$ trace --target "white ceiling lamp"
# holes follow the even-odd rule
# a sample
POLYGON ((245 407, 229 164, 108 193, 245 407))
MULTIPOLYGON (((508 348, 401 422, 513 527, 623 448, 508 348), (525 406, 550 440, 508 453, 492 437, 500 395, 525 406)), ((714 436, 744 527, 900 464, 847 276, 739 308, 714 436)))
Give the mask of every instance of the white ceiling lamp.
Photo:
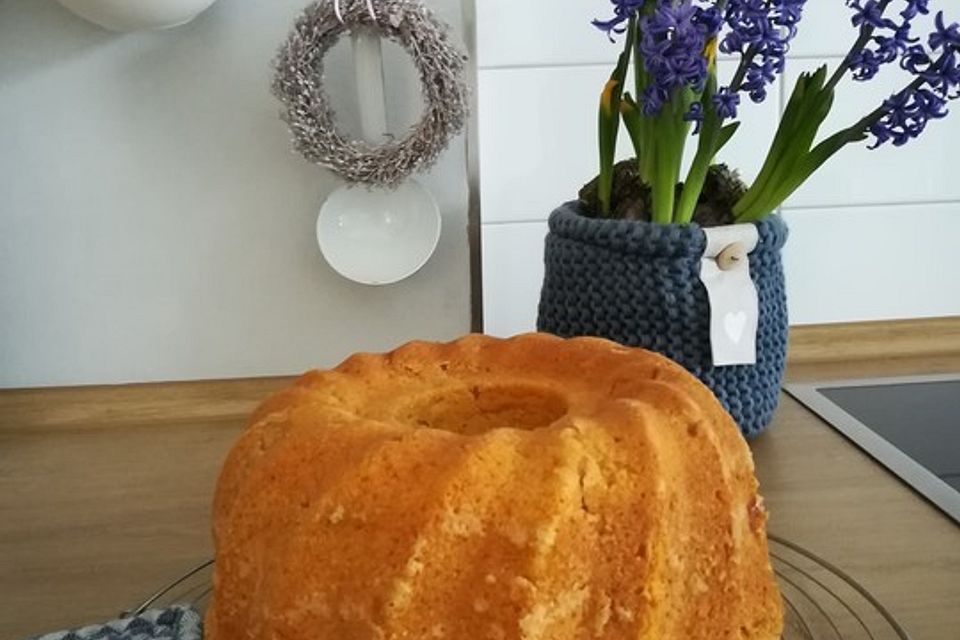
POLYGON ((79 16, 108 30, 119 32, 162 29, 178 26, 191 21, 212 5, 217 0, 58 0, 60 4, 79 16))

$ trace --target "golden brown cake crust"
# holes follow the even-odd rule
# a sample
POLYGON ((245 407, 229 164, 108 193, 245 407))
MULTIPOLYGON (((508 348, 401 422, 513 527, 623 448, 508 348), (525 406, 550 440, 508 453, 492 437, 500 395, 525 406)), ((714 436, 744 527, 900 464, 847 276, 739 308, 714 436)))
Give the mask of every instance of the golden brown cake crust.
POLYGON ((768 559, 765 520, 749 450, 732 420, 707 388, 679 366, 658 355, 593 338, 564 340, 541 333, 504 340, 474 334, 447 344, 413 342, 385 355, 357 354, 331 371, 312 371, 259 407, 224 465, 214 502, 214 531, 217 554, 214 600, 205 620, 209 640, 397 640, 401 639, 502 640, 775 640, 782 629, 781 601, 768 559))

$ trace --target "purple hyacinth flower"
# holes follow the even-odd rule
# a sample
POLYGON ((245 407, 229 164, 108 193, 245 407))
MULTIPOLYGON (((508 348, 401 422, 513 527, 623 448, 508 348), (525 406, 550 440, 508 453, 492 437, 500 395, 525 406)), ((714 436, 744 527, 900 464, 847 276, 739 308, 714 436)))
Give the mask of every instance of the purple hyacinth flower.
MULTIPOLYGON (((720 50, 727 54, 739 53, 743 59, 744 70, 742 82, 736 87, 727 88, 732 92, 745 91, 754 102, 761 102, 767 97, 767 89, 784 70, 786 57, 790 43, 796 34, 806 0, 728 0, 724 18, 727 29, 720 43, 720 50)), ((735 111, 729 98, 726 94, 722 99, 725 109, 735 111)))
MULTIPOLYGON (((935 19, 935 29, 927 39, 928 48, 916 43, 905 47, 899 58, 901 67, 916 77, 906 88, 884 101, 882 117, 871 125, 869 129, 875 139, 870 148, 875 148, 889 142, 898 147, 923 133, 929 121, 944 118, 948 114, 947 101, 960 97, 960 26, 956 23, 947 24, 943 13, 939 12, 935 19)), ((909 3, 908 9, 900 13, 909 28, 909 17, 926 12, 926 2, 918 1, 909 3)))
POLYGON ((705 52, 707 42, 714 37, 720 24, 718 12, 715 7, 700 7, 691 0, 684 0, 676 4, 667 1, 659 4, 651 15, 641 17, 639 23, 641 35, 639 46, 650 81, 642 96, 644 114, 657 115, 678 88, 689 87, 698 91, 702 90, 708 73, 708 62, 705 52))
POLYGON ((607 33, 609 37, 613 40, 613 35, 623 33, 626 29, 625 23, 636 14, 639 9, 643 6, 645 0, 610 0, 613 5, 614 15, 612 18, 605 20, 596 19, 591 23, 597 28, 607 33))
POLYGON ((730 118, 731 119, 736 117, 738 107, 740 103, 740 94, 727 87, 722 87, 713 97, 713 103, 718 115, 724 119, 730 118))

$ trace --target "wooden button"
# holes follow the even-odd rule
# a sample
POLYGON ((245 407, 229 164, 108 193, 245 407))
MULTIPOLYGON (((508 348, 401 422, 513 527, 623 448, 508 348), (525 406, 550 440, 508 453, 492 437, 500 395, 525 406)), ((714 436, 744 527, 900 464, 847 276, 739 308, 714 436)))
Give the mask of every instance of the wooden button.
POLYGON ((722 271, 727 271, 731 270, 748 259, 746 247, 742 242, 734 242, 723 249, 716 258, 718 266, 722 271))

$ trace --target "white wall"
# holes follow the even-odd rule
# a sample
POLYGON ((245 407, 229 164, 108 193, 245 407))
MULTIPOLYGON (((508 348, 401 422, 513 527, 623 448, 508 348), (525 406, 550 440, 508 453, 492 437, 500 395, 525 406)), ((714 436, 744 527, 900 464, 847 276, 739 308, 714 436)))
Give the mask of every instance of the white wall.
MULTIPOLYGON (((469 330, 469 286, 463 141, 459 139, 425 181, 440 201, 445 229, 437 252, 422 271, 398 285, 370 288, 343 280, 324 263, 315 244, 314 223, 321 202, 339 183, 330 173, 306 163, 290 150, 288 129, 278 118, 279 105, 269 93, 270 62, 305 0, 222 0, 191 25, 165 32, 116 35, 99 30, 60 8, 53 0, 0 0, 0 386, 56 385, 285 374, 334 363, 352 351, 386 349, 410 338, 450 338, 469 330)), ((419 105, 417 86, 395 81, 389 88, 396 119, 410 121, 419 105)), ((458 0, 429 1, 453 25, 462 22, 458 0)), ((340 101, 353 90, 335 64, 328 85, 340 101)))
MULTIPOLYGON (((609 3, 598 0, 554 0, 546 14, 539 3, 519 3, 514 0, 483 0, 478 7, 478 39, 485 324, 487 332, 506 335, 534 328, 542 272, 542 245, 547 216, 557 204, 575 198, 578 188, 596 174, 595 122, 598 94, 620 49, 590 25, 590 20, 609 11, 609 3)), ((924 137, 901 149, 846 149, 789 201, 783 212, 793 232, 785 254, 791 319, 796 324, 937 316, 960 314, 960 278, 956 278, 955 256, 960 245, 960 188, 952 153, 960 144, 960 114, 932 124, 924 137)), ((787 93, 798 73, 824 62, 838 63, 856 35, 849 23, 850 10, 840 2, 809 2, 785 80, 764 104, 743 109, 744 126, 720 158, 752 177, 762 164, 787 93)), ((825 132, 868 113, 903 80, 895 68, 875 83, 843 86, 825 132)), ((728 78, 735 61, 721 61, 720 72, 728 78)), ((629 156, 628 142, 621 135, 621 157, 629 156)))

